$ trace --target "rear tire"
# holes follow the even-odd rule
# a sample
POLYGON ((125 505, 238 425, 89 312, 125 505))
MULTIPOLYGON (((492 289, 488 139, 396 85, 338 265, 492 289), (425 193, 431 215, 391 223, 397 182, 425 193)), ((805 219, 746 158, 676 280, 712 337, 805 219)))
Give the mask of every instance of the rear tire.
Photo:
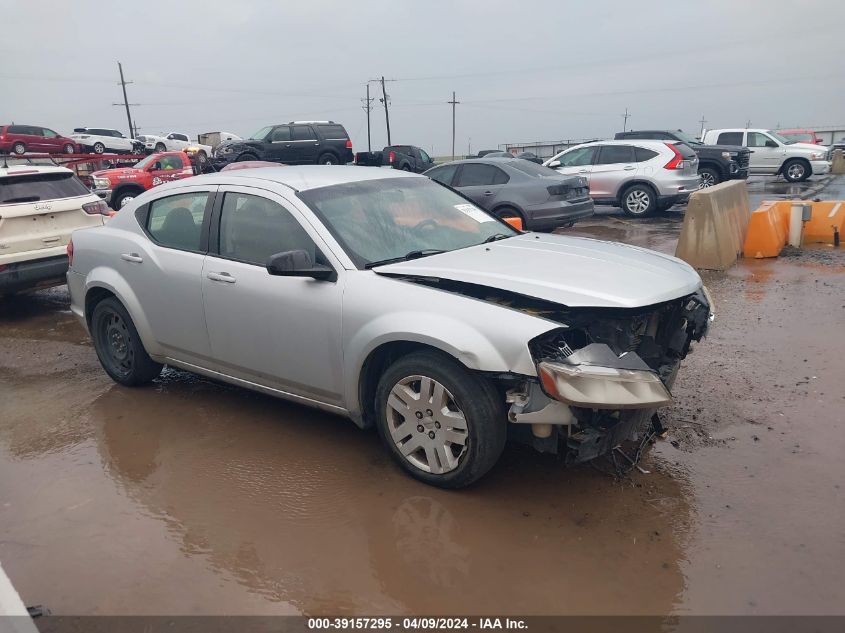
POLYGON ((790 182, 800 182, 808 179, 812 172, 811 168, 806 161, 798 159, 790 159, 782 166, 782 173, 785 179, 790 182))
POLYGON ((655 192, 650 186, 642 184, 636 184, 627 188, 623 193, 621 197, 621 206, 623 211, 628 215, 634 217, 645 217, 653 213, 657 208, 657 197, 655 192))
POLYGON ((104 144, 100 142, 96 142, 93 146, 93 150, 95 154, 102 154, 105 152, 105 148, 104 144))
POLYGON ((242 162, 258 160, 257 157, 251 154, 243 154, 239 156, 238 156, 235 162, 242 162))
POLYGON ((155 151, 158 152, 163 152, 166 150, 166 146, 162 143, 160 142, 155 144, 155 151))
POLYGON ((417 479, 425 483, 444 488, 460 488, 475 482, 494 466, 504 449, 507 432, 507 420, 502 397, 489 380, 468 370, 450 357, 435 351, 419 351, 400 358, 387 369, 379 381, 375 399, 376 423, 380 435, 388 450, 400 466, 417 479))
POLYGON ((136 386, 149 383, 161 373, 163 366, 151 359, 145 350, 132 320, 120 301, 113 297, 109 297, 98 303, 94 309, 91 320, 91 329, 95 350, 103 368, 115 382, 127 386, 136 386))
POLYGON ((26 152, 26 148, 24 144, 25 143, 17 142, 12 145, 12 150, 15 154, 20 155, 24 154, 26 152))
POLYGON ((707 167, 698 169, 698 173, 701 179, 699 187, 701 189, 708 188, 720 183, 721 179, 719 174, 715 169, 707 167))
POLYGON ((317 163, 321 165, 338 165, 340 161, 334 154, 330 153, 326 153, 321 155, 318 159, 317 163))

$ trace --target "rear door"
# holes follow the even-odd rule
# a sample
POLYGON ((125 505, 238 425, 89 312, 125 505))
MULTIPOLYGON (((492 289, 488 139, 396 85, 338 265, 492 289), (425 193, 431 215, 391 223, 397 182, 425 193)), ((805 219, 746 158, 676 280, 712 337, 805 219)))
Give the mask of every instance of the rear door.
POLYGON ((638 167, 633 145, 602 145, 590 173, 590 191, 592 197, 600 199, 615 199, 622 185, 636 176, 638 167))
POLYGON ((27 151, 32 152, 49 152, 49 147, 46 142, 40 127, 32 126, 20 126, 21 132, 21 139, 26 145, 27 151))
POLYGON ((462 163, 453 186, 480 206, 488 210, 492 208, 503 188, 509 180, 509 176, 501 169, 495 165, 483 163, 462 163))
POLYGON ((293 156, 292 162, 299 164, 311 164, 317 162, 318 154, 320 147, 320 142, 316 134, 310 125, 293 125, 291 128, 291 148, 293 156))
POLYGON ((82 205, 93 200, 90 192, 70 170, 32 174, 24 174, 0 178, 0 260, 0 264, 33 258, 32 251, 45 251, 40 257, 62 255, 74 229, 103 225, 103 216, 98 213, 88 214, 82 209, 82 205))

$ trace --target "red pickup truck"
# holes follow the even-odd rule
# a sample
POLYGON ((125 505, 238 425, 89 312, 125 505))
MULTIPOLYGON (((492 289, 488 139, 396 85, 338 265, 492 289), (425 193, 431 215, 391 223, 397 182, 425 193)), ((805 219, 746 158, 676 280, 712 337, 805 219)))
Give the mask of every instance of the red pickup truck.
POLYGON ((163 183, 193 176, 195 172, 191 162, 186 153, 178 151, 170 151, 151 154, 131 167, 122 167, 94 172, 90 175, 93 185, 93 192, 100 196, 114 209, 118 210, 144 191, 163 183))

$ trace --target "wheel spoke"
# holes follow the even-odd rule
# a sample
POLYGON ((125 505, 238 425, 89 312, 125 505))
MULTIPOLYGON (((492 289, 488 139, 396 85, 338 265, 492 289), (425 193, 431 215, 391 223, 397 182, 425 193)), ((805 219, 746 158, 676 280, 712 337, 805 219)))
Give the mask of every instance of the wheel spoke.
POLYGON ((446 396, 445 389, 439 382, 435 382, 433 386, 432 396, 430 402, 432 406, 432 409, 441 411, 447 408, 448 400, 446 396))
POLYGON ((441 474, 444 470, 444 469, 439 462, 436 449, 432 445, 428 445, 424 448, 427 463, 431 472, 435 474, 441 474))
POLYGON ((441 469, 446 471, 451 470, 455 467, 456 463, 455 458, 450 449, 443 444, 436 446, 436 453, 441 469))
POLYGON ((410 413, 410 407, 398 397, 394 389, 391 393, 388 398, 388 403, 387 403, 390 408, 404 417, 408 418, 407 417, 410 413))
POLYGON ((439 418, 445 427, 455 429, 459 429, 465 431, 468 429, 464 415, 460 412, 446 410, 440 412, 439 418))
POLYGON ((444 441, 445 441, 451 444, 456 444, 461 446, 465 446, 467 437, 466 432, 461 432, 451 429, 444 431, 443 435, 444 441))
POLYGON ((392 437, 395 442, 401 442, 413 434, 416 430, 416 424, 410 420, 406 420, 406 421, 394 428, 390 432, 392 437))
POLYGON ((410 455, 421 448, 423 443, 422 435, 413 435, 409 440, 405 442, 398 446, 401 453, 406 457, 410 455))

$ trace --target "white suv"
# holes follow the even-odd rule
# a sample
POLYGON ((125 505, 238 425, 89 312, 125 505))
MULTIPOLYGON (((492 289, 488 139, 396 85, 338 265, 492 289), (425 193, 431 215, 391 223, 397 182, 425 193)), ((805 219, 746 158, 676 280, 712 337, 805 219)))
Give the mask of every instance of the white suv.
POLYGON ((677 203, 685 202, 691 193, 699 189, 698 158, 694 150, 684 143, 675 141, 622 140, 618 141, 597 141, 574 146, 557 154, 542 164, 564 174, 584 176, 589 182, 590 195, 595 203, 620 206, 627 215, 639 217, 667 209, 677 203))
POLYGON ((786 180, 793 182, 804 181, 812 175, 823 175, 830 172, 831 165, 826 148, 814 144, 798 143, 785 138, 771 130, 761 129, 720 129, 707 131, 701 140, 707 145, 732 145, 748 147, 751 151, 749 173, 759 175, 775 175, 782 174, 786 180))
POLYGON ((75 128, 74 133, 70 137, 75 141, 83 148, 98 154, 104 154, 106 151, 118 153, 131 153, 137 151, 143 151, 143 144, 132 139, 128 139, 118 130, 102 128, 75 128))
POLYGON ((53 166, 25 165, 7 166, 0 159, 0 296, 24 290, 64 284, 68 266, 67 246, 72 232, 76 229, 103 225, 105 218, 111 211, 104 201, 89 191, 70 169, 53 166))

